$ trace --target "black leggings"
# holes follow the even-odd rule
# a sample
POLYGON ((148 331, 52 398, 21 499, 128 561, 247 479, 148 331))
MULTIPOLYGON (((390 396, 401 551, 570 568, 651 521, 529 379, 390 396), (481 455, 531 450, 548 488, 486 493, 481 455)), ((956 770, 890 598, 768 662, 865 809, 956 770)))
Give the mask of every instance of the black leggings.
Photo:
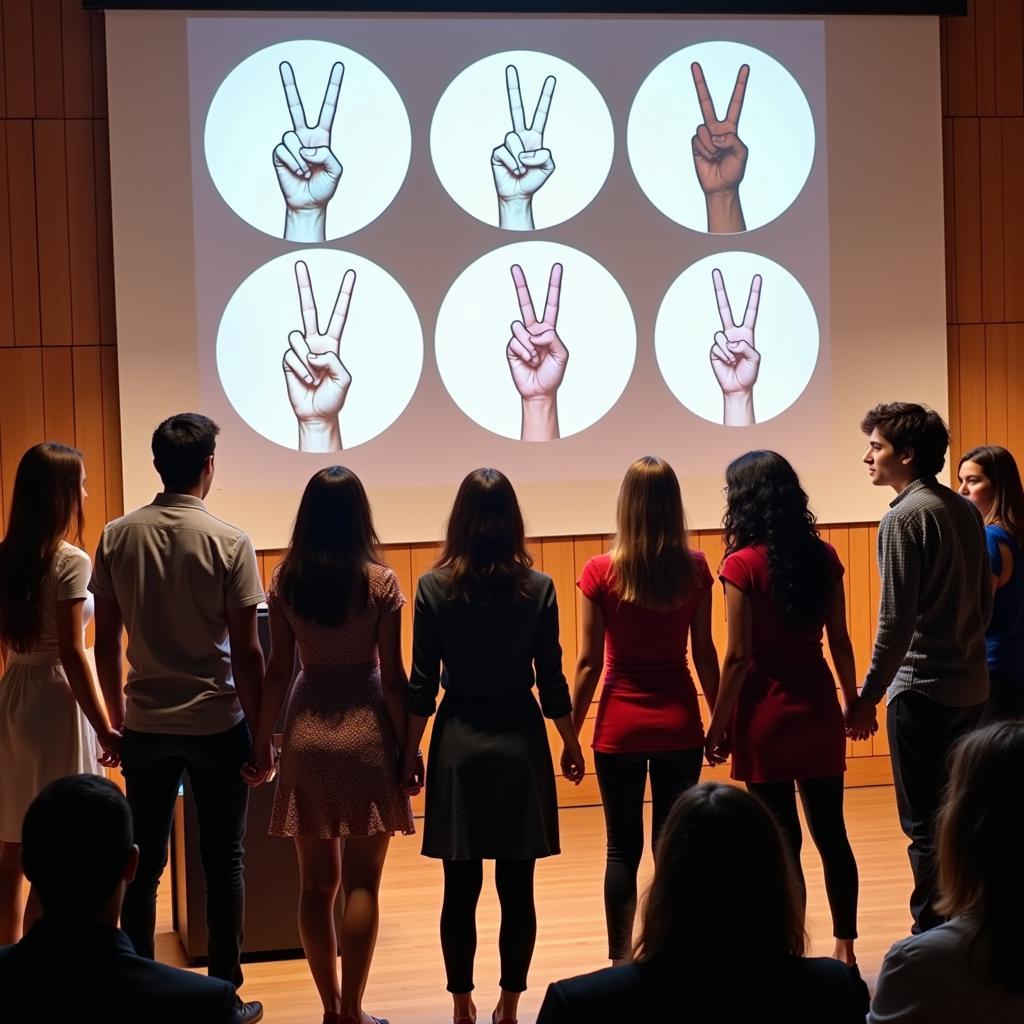
POLYGON ((616 960, 625 958, 630 954, 637 899, 637 874, 644 848, 643 807, 646 781, 649 769, 652 795, 652 848, 656 847, 657 841, 670 810, 680 794, 699 781, 704 748, 693 749, 652 753, 595 753, 595 766, 603 803, 607 836, 607 850, 604 889, 605 912, 609 944, 609 959, 616 960))
MULTIPOLYGON (((859 881, 857 864, 847 836, 843 812, 844 780, 842 775, 832 777, 802 780, 796 782, 810 833, 822 859, 827 895, 832 916, 834 936, 840 939, 856 939, 856 928, 859 881)), ((793 860, 805 904, 806 887, 800 861, 802 834, 793 781, 771 783, 746 783, 747 789, 761 799, 773 814, 782 831, 793 860)))
MULTIPOLYGON (((496 860, 495 865, 495 883, 501 910, 499 945, 501 969, 500 988, 510 992, 525 992, 528 972, 535 945, 537 926, 534 898, 534 878, 535 860, 496 860)), ((447 978, 447 991, 454 993, 466 993, 473 990, 473 970, 477 941, 475 913, 483 881, 482 860, 444 860, 444 894, 440 922, 440 937, 447 978)))

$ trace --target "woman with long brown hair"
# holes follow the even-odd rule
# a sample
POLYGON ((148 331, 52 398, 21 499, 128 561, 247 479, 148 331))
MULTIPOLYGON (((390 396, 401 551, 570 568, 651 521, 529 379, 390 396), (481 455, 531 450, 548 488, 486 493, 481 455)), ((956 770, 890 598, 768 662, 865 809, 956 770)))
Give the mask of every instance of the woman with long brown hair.
MULTIPOLYGON (((405 601, 394 573, 383 562, 367 496, 358 476, 341 465, 320 470, 310 480, 301 499, 289 547, 269 590, 271 648, 253 750, 269 751, 279 711, 291 684, 296 645, 301 663, 288 707, 270 833, 294 838, 300 868, 299 931, 307 960, 323 1005, 325 1024, 368 1024, 375 1019, 361 1009, 377 935, 379 884, 391 835, 414 832, 410 804, 399 776, 399 756, 405 736, 407 677, 401 658, 401 608, 405 601), (340 894, 340 930, 336 930, 334 909, 340 894), (341 978, 336 960, 341 951, 341 978)), ((258 763, 246 774, 255 783, 270 775, 272 764, 258 763)))
POLYGON ((883 963, 868 1020, 869 1024, 958 1024, 969 1019, 994 1024, 1018 1024, 1024 1017, 1024 933, 1020 928, 1024 909, 1024 892, 1019 881, 1024 857, 1024 831, 1021 827, 1021 808, 1024 804, 1024 722, 1005 720, 967 734, 954 751, 948 788, 937 822, 939 900, 935 908, 948 918, 943 924, 893 945, 883 963))
MULTIPOLYGON (((0 545, 0 644, 6 669, 0 681, 0 945, 16 942, 22 927, 20 843, 22 820, 29 804, 46 784, 62 776, 98 771, 97 764, 117 765, 121 737, 112 730, 101 705, 83 635, 93 612, 93 599, 87 588, 91 571, 90 557, 79 547, 84 526, 85 472, 81 451, 49 441, 32 447, 23 455, 17 470, 6 533, 0 545)), ((34 901, 30 898, 25 925, 36 913, 34 901)))
POLYGON ((661 458, 646 456, 631 464, 623 479, 618 497, 616 536, 610 552, 589 559, 581 574, 581 639, 573 704, 573 721, 578 733, 582 730, 601 675, 605 671, 594 732, 595 767, 602 796, 607 838, 604 896, 610 958, 614 964, 627 959, 631 946, 637 894, 636 877, 644 846, 643 806, 646 781, 650 773, 653 810, 652 844, 655 848, 667 815, 679 794, 700 780, 704 735, 697 691, 687 663, 687 637, 691 641, 694 663, 704 693, 713 710, 719 681, 718 659, 711 633, 712 576, 703 553, 689 548, 681 491, 673 468, 661 458))
POLYGON ((536 1024, 618 1024, 622 1021, 682 1021, 744 1024, 863 1024, 868 990, 854 973, 833 959, 805 959, 804 910, 793 868, 777 824, 761 802, 738 788, 706 782, 687 790, 677 801, 664 824, 632 962, 550 985, 536 1024))
POLYGON ((536 937, 533 884, 536 859, 560 853, 555 782, 543 716, 553 720, 564 744, 561 760, 563 775, 578 785, 585 767, 572 722, 568 687, 562 671, 557 602, 552 578, 532 569, 521 510, 513 486, 499 470, 474 470, 462 481, 449 518, 443 553, 434 568, 419 580, 415 605, 413 657, 403 775, 412 789, 419 783, 418 746, 429 717, 434 714, 439 685, 446 691, 432 729, 427 767, 423 854, 444 861, 444 896, 440 923, 441 943, 456 1024, 469 1024, 477 1018, 472 996, 476 906, 482 886, 482 860, 495 860, 495 882, 501 907, 499 998, 491 1019, 498 1024, 514 1024, 520 995, 525 989, 536 937), (531 690, 537 685, 540 708, 531 690))
POLYGON ((983 713, 983 722, 1024 716, 1024 489, 1015 459, 1007 449, 993 444, 972 448, 961 457, 958 467, 959 491, 976 506, 983 517, 994 590, 993 610, 986 632, 987 656, 989 670, 990 696, 983 713))

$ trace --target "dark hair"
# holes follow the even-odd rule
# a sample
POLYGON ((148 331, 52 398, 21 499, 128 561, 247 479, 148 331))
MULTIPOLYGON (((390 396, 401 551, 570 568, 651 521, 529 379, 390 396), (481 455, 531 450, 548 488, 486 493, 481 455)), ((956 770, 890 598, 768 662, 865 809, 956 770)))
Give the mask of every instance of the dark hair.
POLYGON ((620 488, 616 515, 617 531, 611 555, 616 587, 622 600, 648 607, 665 609, 679 607, 694 583, 695 571, 688 547, 686 522, 678 479, 669 463, 655 456, 644 456, 633 463, 626 472, 620 488))
POLYGON ((992 507, 985 518, 986 523, 999 523, 1015 538, 1020 545, 1024 546, 1024 489, 1015 459, 1007 449, 997 445, 983 445, 971 449, 962 456, 958 464, 958 473, 964 462, 971 461, 980 466, 993 487, 994 499, 992 507))
POLYGON ((914 451, 914 467, 924 476, 933 477, 941 471, 945 462, 945 454, 949 444, 949 433, 946 424, 935 411, 915 403, 896 402, 877 405, 866 413, 861 423, 861 431, 868 436, 876 429, 893 447, 896 452, 914 451))
POLYGON ((990 725, 965 736, 953 754, 949 784, 937 823, 939 877, 941 897, 936 908, 947 916, 971 915, 991 948, 991 959, 982 972, 999 988, 1024 995, 1024 974, 1020 967, 1024 954, 1024 936, 1019 925, 1024 906, 1024 891, 1020 883, 1021 865, 1024 861, 1024 830, 1021 825, 1021 808, 1024 804, 1024 721, 1014 721, 990 725))
POLYGON ((659 962, 695 980, 693 991, 717 1008, 716 1019, 734 1021, 759 1018, 764 1006, 765 990, 783 959, 805 954, 804 912, 791 859, 773 816, 757 798, 734 786, 705 782, 684 792, 671 810, 658 840, 653 878, 643 907, 640 934, 634 950, 636 960, 659 962), (724 952, 742 935, 745 950, 742 963, 724 952), (738 983, 743 972, 753 970, 764 984, 746 974, 744 984, 738 983))
POLYGON ((208 417, 195 413, 179 413, 161 422, 153 432, 151 445, 155 466, 165 487, 171 490, 184 490, 194 487, 200 479, 205 462, 215 452, 216 438, 220 431, 219 426, 208 417))
POLYGON ((361 481, 351 470, 341 466, 332 466, 317 472, 308 482, 299 505, 289 547, 277 574, 277 590, 300 617, 328 626, 341 624, 349 610, 363 607, 368 599, 369 589, 368 566, 383 563, 369 501, 361 481))
POLYGON ((723 522, 727 555, 742 548, 763 544, 766 548, 772 599, 785 625, 792 628, 808 628, 824 623, 828 595, 835 582, 834 571, 825 545, 819 537, 815 517, 808 506, 808 499, 792 466, 783 456, 771 451, 758 450, 746 453, 730 463, 726 470, 727 506, 723 522))
POLYGON ((526 549, 524 521, 515 491, 505 475, 493 468, 480 468, 469 473, 460 484, 448 521, 444 546, 435 568, 447 577, 448 599, 488 602, 501 599, 511 601, 523 590, 532 559, 526 549))
POLYGON ((118 787, 105 778, 90 774, 80 774, 56 780, 45 787, 31 803, 23 820, 21 857, 25 874, 33 886, 45 911, 49 913, 72 913, 99 909, 110 899, 123 877, 133 846, 133 823, 128 803, 118 787), (81 842, 69 844, 68 837, 80 837, 81 842))
POLYGON ((43 582, 62 539, 70 534, 80 545, 85 518, 81 500, 83 457, 79 450, 59 443, 45 442, 28 449, 21 458, 16 473, 6 533, 0 545, 0 636, 11 649, 18 652, 30 650, 40 637, 40 595, 43 582))

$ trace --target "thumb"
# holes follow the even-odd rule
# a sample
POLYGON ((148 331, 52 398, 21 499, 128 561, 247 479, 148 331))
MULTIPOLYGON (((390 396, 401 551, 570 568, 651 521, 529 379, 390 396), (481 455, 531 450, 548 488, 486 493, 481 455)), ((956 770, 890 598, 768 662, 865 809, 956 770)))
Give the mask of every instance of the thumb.
POLYGON ((325 146, 317 147, 304 147, 300 149, 300 155, 310 164, 322 166, 327 174, 334 179, 340 178, 342 171, 342 166, 336 156, 330 148, 325 146))
POLYGON ((746 359, 758 363, 760 359, 760 355, 745 339, 737 342, 728 342, 728 347, 731 352, 740 358, 746 359))
POLYGON ((727 133, 712 135, 711 140, 716 150, 723 152, 730 151, 741 153, 746 152, 746 147, 738 137, 735 132, 727 132, 727 133))
POLYGON ((310 354, 309 361, 312 366, 325 372, 330 379, 340 386, 347 386, 351 381, 351 376, 337 355, 331 352, 310 354))
POLYGON ((531 168, 547 168, 554 169, 554 163, 549 149, 540 149, 530 152, 523 152, 519 158, 524 167, 531 168))

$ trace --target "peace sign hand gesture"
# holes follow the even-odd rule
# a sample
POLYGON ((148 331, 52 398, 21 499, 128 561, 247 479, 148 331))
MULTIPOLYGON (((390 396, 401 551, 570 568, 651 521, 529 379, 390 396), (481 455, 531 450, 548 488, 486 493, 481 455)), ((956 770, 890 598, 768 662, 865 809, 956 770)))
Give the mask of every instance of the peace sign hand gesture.
POLYGON ((526 124, 517 67, 510 65, 506 68, 506 86, 513 130, 505 136, 504 143, 492 150, 491 165, 498 202, 500 227, 512 230, 532 230, 534 226, 532 210, 532 198, 554 171, 555 167, 550 150, 543 147, 543 135, 549 113, 556 81, 552 75, 545 79, 529 128, 526 124))
POLYGON ((714 269, 712 275, 723 331, 716 332, 710 354, 711 365, 723 394, 724 406, 724 426, 745 426, 754 424, 753 389, 758 377, 761 355, 755 348, 754 333, 763 279, 758 274, 753 277, 742 323, 735 323, 721 271, 714 269))
POLYGON ((307 264, 299 260, 295 265, 295 276, 298 289, 303 330, 289 333, 289 348, 283 355, 283 367, 289 400, 298 423, 300 451, 320 452, 339 451, 342 447, 338 418, 353 379, 340 359, 340 344, 356 279, 355 270, 345 271, 331 316, 326 334, 320 333, 316 306, 307 264))
POLYGON ((705 194, 708 216, 708 232, 731 233, 746 230, 737 190, 745 174, 748 150, 737 134, 750 68, 745 64, 740 67, 725 118, 719 121, 700 63, 695 62, 690 66, 703 120, 691 141, 694 164, 700 186, 705 194))
POLYGON ((343 168, 331 148, 331 134, 344 72, 344 65, 336 62, 331 70, 318 120, 314 127, 309 127, 290 63, 284 61, 280 66, 281 79, 292 123, 292 130, 286 132, 273 152, 273 161, 279 184, 286 204, 285 240, 307 243, 324 241, 326 237, 326 209, 337 190, 343 168))
POLYGON ((555 263, 551 268, 543 319, 537 319, 524 273, 519 265, 512 265, 511 272, 516 289, 522 319, 512 323, 512 337, 508 343, 506 353, 513 381, 522 399, 522 418, 521 439, 525 441, 546 441, 560 437, 557 413, 557 391, 563 379, 569 354, 556 329, 560 300, 562 265, 555 263))

